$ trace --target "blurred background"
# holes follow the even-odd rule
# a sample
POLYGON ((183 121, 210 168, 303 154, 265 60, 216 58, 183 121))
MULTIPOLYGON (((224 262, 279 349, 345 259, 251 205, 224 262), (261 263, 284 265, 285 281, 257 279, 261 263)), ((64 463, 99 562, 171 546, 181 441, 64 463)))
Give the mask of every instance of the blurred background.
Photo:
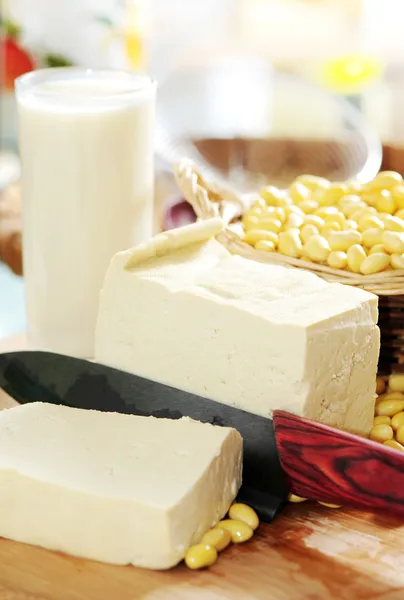
MULTIPOLYGON (((404 3, 400 0, 138 0, 2 0, 1 10, 0 173, 0 227, 20 227, 18 186, 19 170, 14 81, 17 76, 34 68, 68 65, 148 70, 158 82, 156 149, 156 230, 184 222, 191 217, 186 210, 176 212, 178 196, 169 165, 184 154, 199 160, 208 174, 221 178, 241 192, 248 192, 264 184, 287 185, 297 174, 308 172, 338 180, 354 177, 365 181, 371 179, 381 167, 404 172, 404 37, 401 30, 404 3)), ((21 267, 0 265, 0 336, 23 329, 23 279, 18 275, 21 267), (2 314, 12 315, 3 324, 2 314)))

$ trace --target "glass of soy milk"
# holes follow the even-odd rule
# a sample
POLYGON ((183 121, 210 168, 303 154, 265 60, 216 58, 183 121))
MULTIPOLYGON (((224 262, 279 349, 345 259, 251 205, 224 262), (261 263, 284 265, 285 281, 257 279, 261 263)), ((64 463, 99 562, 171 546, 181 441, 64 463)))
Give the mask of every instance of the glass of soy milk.
POLYGON ((144 241, 152 235, 154 182, 153 151, 155 99, 156 85, 148 76, 136 73, 68 68, 38 70, 17 79, 16 88, 19 118, 19 141, 22 166, 23 226, 23 253, 29 347, 86 358, 92 358, 99 294, 109 262, 115 253, 144 241))

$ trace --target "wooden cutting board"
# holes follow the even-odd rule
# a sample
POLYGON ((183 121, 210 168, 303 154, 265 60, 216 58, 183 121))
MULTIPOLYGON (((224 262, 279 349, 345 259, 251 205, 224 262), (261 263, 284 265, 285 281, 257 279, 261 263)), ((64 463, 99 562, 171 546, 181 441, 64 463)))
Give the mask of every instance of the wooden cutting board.
MULTIPOLYGON (((304 504, 288 506, 272 525, 261 525, 253 540, 243 545, 232 547, 224 552, 215 566, 204 572, 192 572, 182 566, 168 572, 156 572, 127 567, 117 567, 74 558, 6 540, 0 538, 0 600, 259 600, 404 600, 404 523, 385 514, 373 515, 345 509, 329 509, 309 502, 304 504)), ((22 347, 23 338, 0 342, 0 351, 22 347)), ((5 409, 14 403, 0 391, 0 407, 5 409)))

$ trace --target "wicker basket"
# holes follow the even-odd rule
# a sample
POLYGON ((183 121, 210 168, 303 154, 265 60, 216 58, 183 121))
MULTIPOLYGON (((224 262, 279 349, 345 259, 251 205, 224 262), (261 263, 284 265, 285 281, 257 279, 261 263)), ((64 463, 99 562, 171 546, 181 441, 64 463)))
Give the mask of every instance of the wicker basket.
POLYGON ((379 365, 379 374, 388 374, 392 372, 404 372, 404 270, 392 270, 373 275, 366 276, 298 259, 291 258, 280 254, 260 251, 243 242, 237 232, 237 222, 253 200, 253 196, 238 194, 235 190, 219 186, 215 182, 206 182, 196 165, 186 158, 176 165, 175 173, 178 184, 185 198, 192 206, 199 220, 221 215, 227 225, 217 238, 229 251, 257 261, 305 269, 330 282, 336 282, 361 288, 379 296, 379 324, 381 331, 381 351, 379 365))

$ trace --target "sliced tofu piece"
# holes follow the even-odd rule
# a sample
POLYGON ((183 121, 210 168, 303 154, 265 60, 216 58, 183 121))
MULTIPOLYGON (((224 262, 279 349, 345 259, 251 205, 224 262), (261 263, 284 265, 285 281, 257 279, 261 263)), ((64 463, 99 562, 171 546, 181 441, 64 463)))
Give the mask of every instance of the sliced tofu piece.
POLYGON ((153 569, 168 569, 181 561, 189 545, 199 542, 204 533, 225 515, 241 484, 242 456, 242 437, 234 429, 203 424, 186 418, 175 420, 82 410, 41 403, 33 403, 0 412, 0 536, 81 557, 122 565, 130 564, 153 569))
POLYGON ((102 289, 96 334, 95 357, 97 361, 142 376, 269 418, 274 409, 281 409, 361 435, 368 435, 373 421, 376 372, 380 346, 380 332, 377 326, 378 300, 376 296, 354 287, 328 283, 311 273, 301 270, 256 262, 230 253, 212 237, 220 226, 216 218, 207 223, 198 223, 160 235, 138 248, 119 253, 113 258, 102 289))

